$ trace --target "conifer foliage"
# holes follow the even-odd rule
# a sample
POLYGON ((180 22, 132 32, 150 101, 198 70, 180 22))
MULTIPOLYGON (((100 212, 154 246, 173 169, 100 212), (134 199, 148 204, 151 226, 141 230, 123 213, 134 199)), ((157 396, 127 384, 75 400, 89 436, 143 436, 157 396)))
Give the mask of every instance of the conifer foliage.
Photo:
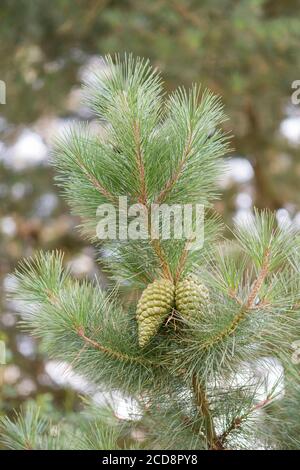
POLYGON ((134 400, 136 410, 131 419, 121 420, 91 403, 81 415, 55 423, 32 405, 12 420, 6 418, 1 421, 2 443, 9 448, 49 448, 110 449, 127 448, 196 449, 299 448, 299 367, 293 353, 299 336, 300 290, 299 237, 290 226, 278 226, 275 216, 268 212, 258 212, 237 227, 231 241, 220 239, 222 225, 210 206, 217 194, 218 178, 223 169, 222 157, 228 150, 228 139, 220 127, 225 118, 219 98, 195 86, 188 92, 181 88, 165 99, 160 75, 146 61, 129 56, 124 59, 107 57, 101 68, 95 70, 84 87, 86 101, 105 128, 100 137, 88 125, 74 126, 55 142, 54 163, 58 171, 58 182, 74 213, 82 218, 82 231, 95 243, 111 275, 112 287, 105 290, 96 282, 75 280, 64 264, 61 252, 41 253, 34 258, 24 260, 14 277, 12 295, 17 299, 24 326, 39 338, 49 357, 70 363, 73 369, 103 391, 116 391, 134 400), (102 204, 112 204, 120 216, 119 196, 126 196, 129 204, 138 204, 144 212, 154 204, 202 204, 205 208, 204 245, 190 250, 190 238, 154 238, 97 240, 97 208, 102 204), (138 441, 133 437, 136 430, 143 436, 138 441))

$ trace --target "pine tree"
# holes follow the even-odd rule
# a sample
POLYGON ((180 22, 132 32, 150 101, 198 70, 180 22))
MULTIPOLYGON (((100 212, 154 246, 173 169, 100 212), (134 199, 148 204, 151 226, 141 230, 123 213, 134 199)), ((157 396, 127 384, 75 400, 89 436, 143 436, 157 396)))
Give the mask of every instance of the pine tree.
POLYGON ((77 281, 63 264, 63 255, 57 252, 41 253, 33 259, 24 260, 14 277, 12 293, 18 303, 24 326, 40 339, 44 349, 50 357, 69 362, 75 370, 101 390, 117 391, 135 400, 137 412, 130 420, 121 420, 90 403, 84 413, 56 423, 32 404, 12 420, 5 418, 1 421, 2 444, 10 448, 51 448, 109 449, 128 448, 194 449, 299 448, 299 372, 295 350, 299 336, 300 276, 299 236, 290 226, 278 226, 273 213, 256 211, 252 218, 237 226, 232 240, 221 239, 222 224, 212 211, 212 201, 217 196, 218 178, 223 170, 222 157, 228 150, 228 137, 220 129, 225 117, 219 98, 195 86, 188 92, 181 88, 164 100, 161 76, 145 61, 128 56, 123 60, 107 57, 103 69, 94 71, 84 89, 87 102, 103 124, 105 131, 100 137, 86 125, 74 126, 56 141, 54 152, 54 163, 58 171, 58 182, 74 213, 82 218, 82 230, 98 247, 112 280, 111 288, 104 290, 97 282, 77 281), (141 213, 155 204, 202 204, 205 208, 204 245, 190 250, 190 238, 146 238, 98 241, 96 234, 98 220, 97 209, 101 204, 110 204, 119 212, 119 196, 126 196, 129 204, 139 204, 141 213), (144 438, 136 440, 134 431, 140 431, 144 438))

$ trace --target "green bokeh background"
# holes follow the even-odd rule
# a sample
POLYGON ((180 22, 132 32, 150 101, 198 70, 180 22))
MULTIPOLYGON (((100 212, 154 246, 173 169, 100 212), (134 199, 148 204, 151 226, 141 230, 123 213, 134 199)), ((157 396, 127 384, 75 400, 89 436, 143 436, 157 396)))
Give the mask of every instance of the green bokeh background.
POLYGON ((6 289, 9 283, 8 273, 12 272, 20 258, 31 255, 38 249, 63 249, 77 276, 100 274, 95 260, 96 254, 79 236, 75 228, 77 224, 60 198, 54 185, 52 170, 47 158, 32 163, 31 152, 37 157, 33 139, 38 139, 41 151, 48 152, 52 136, 62 123, 79 119, 94 119, 78 102, 80 80, 88 65, 106 53, 128 52, 147 57, 163 73, 167 93, 180 84, 188 87, 194 82, 200 82, 222 96, 229 119, 225 128, 233 135, 231 156, 239 166, 222 181, 220 186, 221 196, 215 207, 229 225, 238 212, 251 211, 253 206, 270 208, 299 226, 300 194, 299 188, 300 170, 299 140, 300 132, 300 107, 291 103, 292 83, 300 77, 300 0, 202 0, 151 0, 52 0, 2 0, 0 7, 0 79, 6 83, 6 105, 0 105, 0 339, 6 342, 7 364, 0 367, 0 414, 9 414, 24 401, 34 399, 57 413, 80 407, 74 387, 67 383, 57 383, 47 369, 47 363, 37 343, 18 330, 14 305, 6 298, 6 289), (281 131, 283 123, 292 125, 296 137, 288 139, 281 131), (30 133, 33 140, 23 138, 30 133))

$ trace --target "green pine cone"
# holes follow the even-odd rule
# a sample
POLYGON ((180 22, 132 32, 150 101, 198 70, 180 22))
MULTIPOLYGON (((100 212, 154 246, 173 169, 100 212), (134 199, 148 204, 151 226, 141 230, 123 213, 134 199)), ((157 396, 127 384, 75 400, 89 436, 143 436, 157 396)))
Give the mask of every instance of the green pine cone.
POLYGON ((174 306, 175 287, 171 281, 161 279, 163 280, 157 280, 147 286, 148 287, 144 290, 138 303, 136 315, 138 323, 138 329, 139 343, 140 347, 144 347, 157 332, 159 328, 174 306))
POLYGON ((178 282, 175 292, 175 299, 176 309, 181 315, 184 319, 190 320, 196 316, 205 312, 208 308, 209 304, 209 291, 200 281, 195 275, 190 275, 183 280, 178 282))

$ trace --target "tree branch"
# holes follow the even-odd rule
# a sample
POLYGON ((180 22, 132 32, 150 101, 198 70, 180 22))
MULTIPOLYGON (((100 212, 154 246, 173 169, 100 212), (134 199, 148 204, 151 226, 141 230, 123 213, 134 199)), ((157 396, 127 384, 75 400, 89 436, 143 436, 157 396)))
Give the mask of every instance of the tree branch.
POLYGON ((246 304, 246 309, 252 308, 256 298, 268 273, 269 269, 269 265, 270 251, 271 250, 267 249, 264 255, 261 269, 259 274, 255 282, 254 283, 249 295, 246 304))
MULTIPOLYGON (((140 192, 138 196, 138 201, 144 206, 147 211, 148 219, 148 225, 150 228, 151 219, 150 214, 150 210, 148 202, 147 190, 146 185, 145 170, 141 145, 140 129, 139 124, 136 120, 134 126, 134 137, 136 148, 136 161, 139 174, 140 182, 140 192)), ((150 243, 155 253, 159 259, 161 267, 164 277, 173 282, 173 277, 163 249, 159 240, 151 239, 150 237, 150 243)), ((150 232, 151 234, 151 227, 150 232)))
POLYGON ((93 186, 97 191, 109 200, 115 205, 117 200, 116 199, 105 187, 101 185, 101 183, 93 176, 95 175, 90 174, 88 170, 84 164, 82 162, 78 161, 77 163, 80 168, 93 186))
POLYGON ((222 450, 223 448, 219 442, 217 438, 216 432, 214 427, 213 418, 210 411, 209 405, 206 394, 205 389, 202 384, 198 381, 197 376, 194 374, 192 378, 192 385, 196 404, 199 414, 203 417, 206 437, 207 443, 209 450, 222 450))
POLYGON ((151 246, 153 247, 155 253, 159 259, 160 261, 161 268, 165 278, 166 278, 172 282, 173 282, 173 276, 171 272, 170 267, 167 261, 162 247, 159 241, 159 240, 154 239, 150 239, 151 246))
POLYGON ((263 408, 263 407, 268 405, 272 400, 273 399, 269 397, 252 407, 251 410, 244 414, 233 419, 225 431, 219 436, 218 441, 221 445, 224 445, 227 439, 231 432, 239 428, 244 420, 246 420, 249 416, 253 412, 263 408))
POLYGON ((190 244, 189 240, 188 240, 185 245, 181 254, 178 264, 175 276, 175 282, 177 282, 179 281, 183 270, 189 253, 187 249, 189 242, 190 244))
MULTIPOLYGON (((157 363, 154 363, 150 360, 128 355, 104 346, 93 339, 87 336, 86 336, 83 325, 75 328, 76 333, 83 339, 86 344, 104 353, 121 361, 131 362, 135 362, 140 364, 144 366, 152 366, 157 367, 157 363)), ((47 289, 46 293, 49 303, 55 306, 59 306, 59 301, 55 293, 47 289)))
POLYGON ((234 333, 239 324, 248 312, 249 310, 253 309, 256 298, 269 271, 270 250, 266 249, 262 262, 262 266, 260 271, 254 283, 246 301, 241 307, 240 311, 237 314, 233 319, 230 325, 224 330, 216 335, 201 346, 201 349, 207 349, 211 347, 215 344, 222 340, 226 337, 234 333))
POLYGON ((130 362, 135 362, 145 366, 146 365, 156 366, 158 365, 149 360, 144 360, 138 357, 134 356, 130 356, 128 355, 104 346, 86 335, 83 326, 76 327, 76 332, 78 336, 82 338, 86 344, 91 346, 96 349, 104 353, 121 361, 130 362))
POLYGON ((138 200, 141 204, 147 205, 147 191, 146 186, 145 171, 141 144, 140 131, 139 123, 135 120, 133 128, 134 132, 134 137, 136 148, 136 156, 137 166, 139 174, 140 184, 140 192, 138 200))

